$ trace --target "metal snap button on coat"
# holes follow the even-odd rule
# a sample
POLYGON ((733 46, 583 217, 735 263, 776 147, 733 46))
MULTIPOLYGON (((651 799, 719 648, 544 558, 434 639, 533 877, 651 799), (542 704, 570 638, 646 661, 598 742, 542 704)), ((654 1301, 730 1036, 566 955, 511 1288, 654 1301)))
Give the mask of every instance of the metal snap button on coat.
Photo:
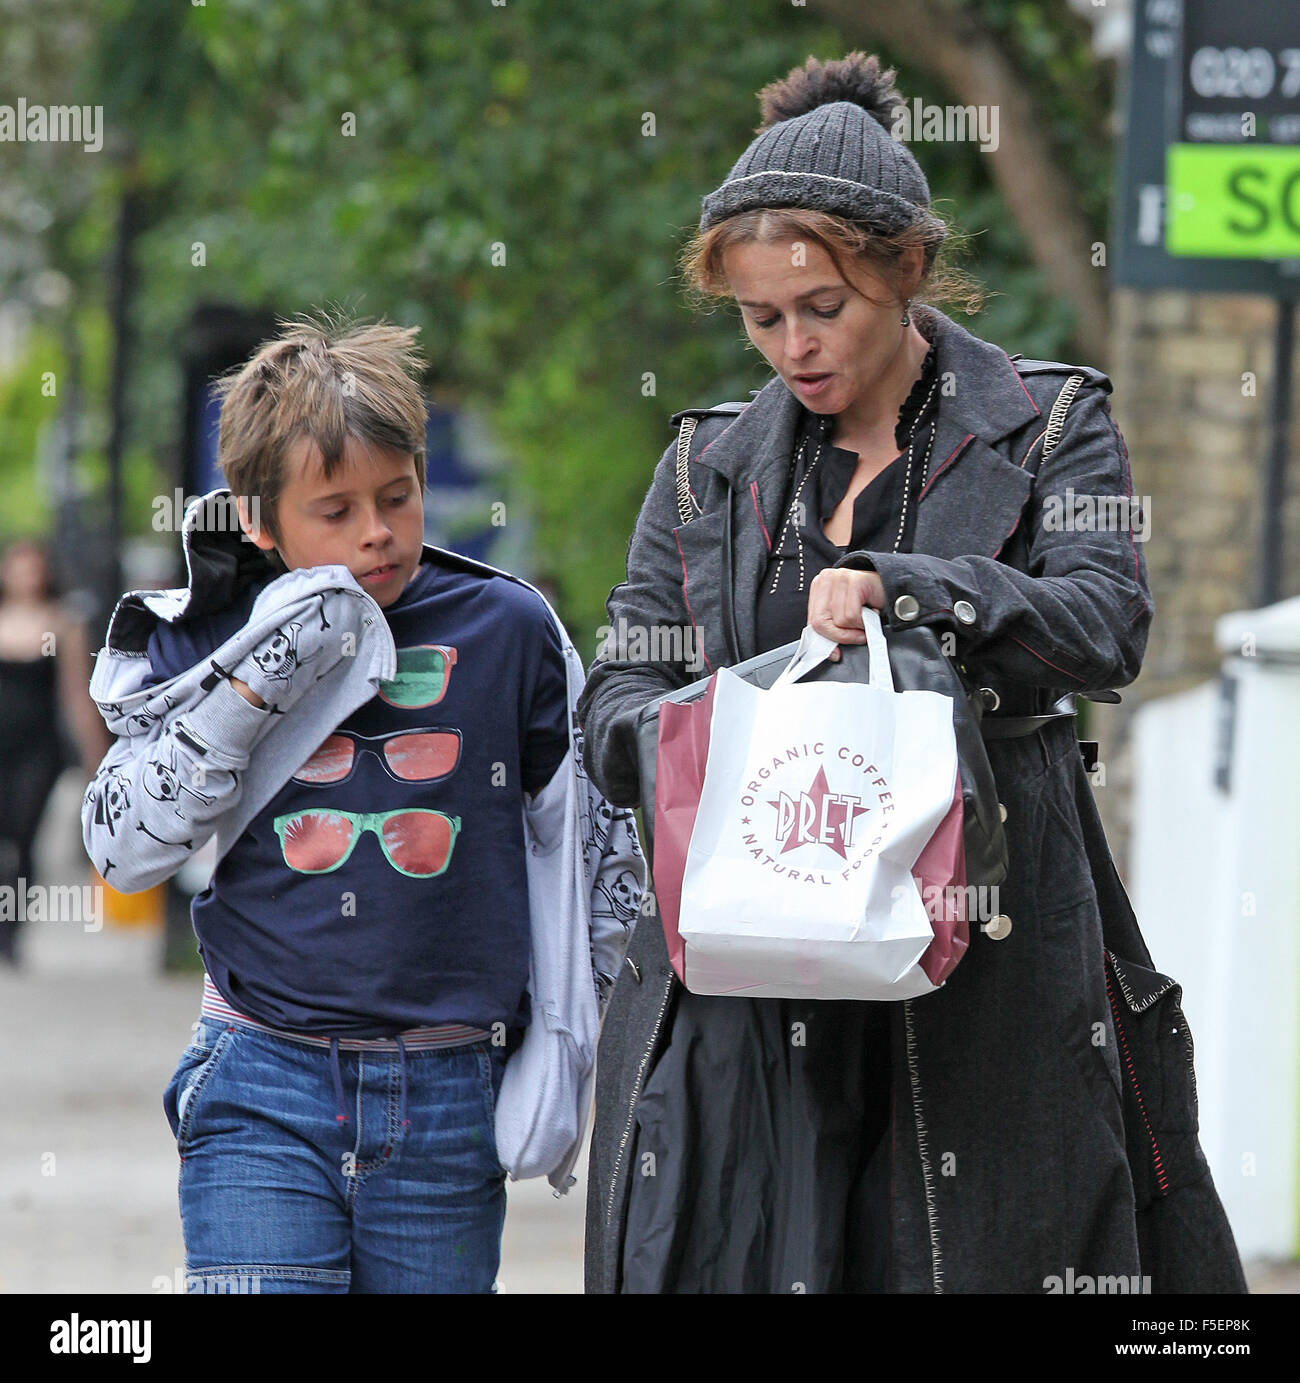
POLYGON ((982 924, 981 928, 991 940, 999 941, 1006 938, 1012 932, 1012 922, 1008 915, 1000 914, 993 917, 988 923, 982 924))
POLYGON ((953 613, 959 622, 969 625, 974 623, 976 619, 976 612, 974 607, 969 601, 959 600, 954 604, 953 613))
POLYGON ((902 594, 894 601, 893 614, 900 620, 907 621, 915 619, 919 613, 919 602, 912 594, 902 594))
POLYGON ((999 816, 1001 822, 1005 822, 1007 819, 1007 809, 1003 803, 999 802, 998 804, 999 816))

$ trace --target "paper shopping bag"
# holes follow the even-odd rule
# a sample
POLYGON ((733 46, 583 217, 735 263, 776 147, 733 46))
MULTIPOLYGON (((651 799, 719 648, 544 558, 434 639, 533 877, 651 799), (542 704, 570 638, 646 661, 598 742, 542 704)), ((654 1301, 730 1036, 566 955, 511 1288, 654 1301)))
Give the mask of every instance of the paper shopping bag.
POLYGON ((869 684, 797 683, 834 645, 807 629, 799 652, 773 688, 762 691, 721 668, 702 699, 661 713, 655 824, 655 880, 670 957, 681 981, 694 992, 769 997, 900 999, 929 992, 943 982, 966 948, 961 797, 951 699, 935 692, 894 692, 878 616, 866 612, 872 670, 869 684))
POLYGON ((653 833, 655 845, 652 869, 655 896, 659 906, 670 961, 679 979, 685 981, 681 939, 677 925, 683 874, 703 784, 708 751, 715 678, 711 678, 703 696, 685 704, 664 703, 660 710, 653 833))

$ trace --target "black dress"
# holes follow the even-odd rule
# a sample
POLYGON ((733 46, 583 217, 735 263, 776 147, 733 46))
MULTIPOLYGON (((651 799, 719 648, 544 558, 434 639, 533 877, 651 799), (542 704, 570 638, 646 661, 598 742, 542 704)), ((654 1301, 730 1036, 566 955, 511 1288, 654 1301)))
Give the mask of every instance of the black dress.
MULTIPOLYGON (((637 1104, 637 1144, 629 1197, 623 1292, 878 1293, 886 1291, 889 1229, 891 1085, 889 1006, 884 1003, 694 995, 677 985, 670 1035, 637 1104), (781 1168, 781 1176, 760 1184, 735 1170, 748 1149, 763 1150, 762 1164, 781 1168), (690 1138, 668 1137, 667 1130, 691 1130, 690 1138), (685 1207, 670 1217, 663 1207, 685 1207)), ((797 437, 785 512, 756 607, 759 649, 766 650, 797 639, 805 625, 811 578, 847 551, 830 542, 821 527, 846 493, 858 456, 824 442, 834 419, 806 413, 797 437), (796 495, 803 500, 804 524, 796 524, 796 495)), ((851 548, 894 550, 909 436, 914 434, 913 494, 899 551, 910 551, 920 470, 934 410, 922 408, 934 381, 934 349, 900 414, 895 437, 902 453, 855 498, 851 548)))
POLYGON ((29 659, 0 658, 0 885, 13 900, 13 909, 0 913, 0 958, 14 959, 21 912, 17 892, 33 884, 33 844, 48 798, 68 759, 61 735, 58 708, 57 668, 54 656, 39 656, 29 659))

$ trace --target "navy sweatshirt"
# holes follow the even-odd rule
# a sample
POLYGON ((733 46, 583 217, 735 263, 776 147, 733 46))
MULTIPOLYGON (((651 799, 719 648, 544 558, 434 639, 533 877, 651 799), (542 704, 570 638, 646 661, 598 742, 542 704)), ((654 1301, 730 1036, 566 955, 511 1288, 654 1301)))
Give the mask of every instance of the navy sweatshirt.
MULTIPOLYGON (((206 970, 227 1001, 250 1016, 277 1028, 323 1036, 380 1037, 413 1027, 452 1023, 518 1029, 528 1024, 529 925, 522 795, 545 787, 569 749, 564 653, 544 605, 533 592, 503 577, 456 571, 426 560, 398 600, 385 610, 398 652, 398 676, 338 727, 321 726, 321 747, 258 815, 218 865, 209 886, 193 901, 193 924, 206 970)), ((218 614, 158 627, 147 646, 155 683, 190 668, 242 627, 263 583, 254 583, 218 614)))

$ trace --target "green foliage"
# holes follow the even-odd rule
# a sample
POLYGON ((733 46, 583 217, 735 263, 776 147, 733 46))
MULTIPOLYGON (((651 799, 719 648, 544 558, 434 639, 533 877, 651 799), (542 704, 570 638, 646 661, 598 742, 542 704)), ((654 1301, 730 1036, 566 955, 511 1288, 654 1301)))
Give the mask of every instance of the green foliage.
POLYGON ((49 512, 43 477, 33 461, 38 455, 44 435, 57 419, 60 405, 57 396, 51 397, 42 390, 43 381, 52 374, 56 382, 63 365, 63 355, 48 329, 34 331, 25 355, 17 368, 0 380, 0 487, 4 495, 3 537, 42 535, 48 526, 49 512))
MULTIPOLYGON (((105 105, 122 151, 70 216, 59 248, 79 286, 112 245, 116 195, 128 181, 141 189, 147 225, 137 244, 133 440, 157 458, 172 454, 179 431, 180 359, 188 317, 197 302, 230 300, 291 313, 331 301, 421 327, 435 398, 476 404, 497 432, 534 516, 538 559, 586 656, 610 586, 621 578, 628 537, 676 408, 745 394, 768 378, 765 363, 743 340, 735 313, 691 314, 678 293, 676 259, 700 208, 752 136, 759 112, 752 92, 811 53, 832 57, 853 46, 808 7, 713 0, 639 0, 633 8, 574 0, 469 6, 450 0, 375 0, 356 6, 317 0, 225 0, 200 6, 143 0, 104 0, 80 82, 105 105)), ((974 147, 926 146, 919 151, 934 193, 976 238, 968 267, 1000 294, 972 328, 1014 350, 1050 355, 1063 350, 1073 314, 1046 293, 974 147)), ((1005 43, 1047 112, 1050 135, 1078 169, 1081 205, 1103 224, 1107 149, 1094 113, 1101 82, 1089 64, 1078 20, 1054 4, 988 0, 974 7, 1005 43)), ((908 66, 907 54, 887 54, 905 93, 941 103, 949 97, 908 66)))
POLYGON ((1113 73, 1108 65, 1098 63, 1091 50, 1091 29, 1084 18, 1069 11, 1059 0, 961 0, 962 7, 976 14, 981 24, 993 34, 1023 77, 1037 110, 1043 113, 1043 133, 1061 165, 1070 168, 1080 210, 1099 239, 1107 234, 1112 146, 1110 122, 1113 105, 1113 73))
MULTIPOLYGON (((73 387, 71 363, 63 346, 49 328, 35 327, 19 366, 0 379, 0 492, 5 496, 0 537, 39 536, 49 531, 53 518, 51 507, 53 428, 62 419, 69 390, 73 387)), ((150 530, 152 498, 166 486, 156 455, 139 445, 129 448, 123 459, 124 528, 127 534, 142 534, 150 530)), ((77 338, 80 345, 81 389, 90 396, 103 395, 107 385, 108 333, 104 316, 90 308, 78 318, 77 338)), ((108 477, 101 430, 92 425, 76 457, 76 483, 93 494, 103 492, 108 477)))

